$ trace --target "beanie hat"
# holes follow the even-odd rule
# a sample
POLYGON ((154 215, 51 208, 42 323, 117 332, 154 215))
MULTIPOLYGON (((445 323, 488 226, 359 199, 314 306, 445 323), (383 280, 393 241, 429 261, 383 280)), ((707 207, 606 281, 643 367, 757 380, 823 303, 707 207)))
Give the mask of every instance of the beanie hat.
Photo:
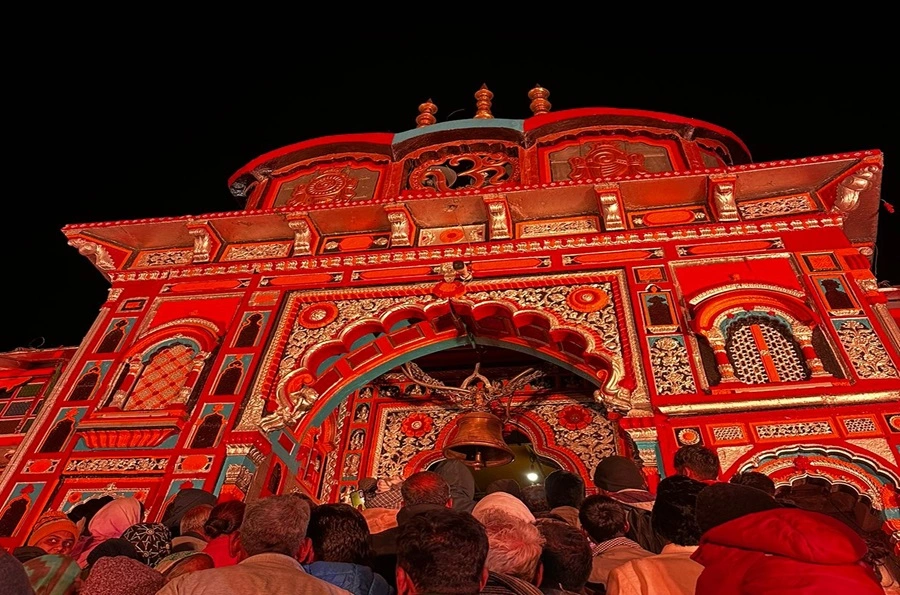
POLYGON ((645 479, 641 471, 632 459, 622 456, 615 455, 604 458, 600 461, 594 471, 593 480, 596 487, 605 491, 614 492, 626 489, 646 489, 645 479))
POLYGON ((746 515, 782 507, 770 495, 759 489, 738 484, 724 483, 716 483, 703 488, 697 496, 696 505, 696 518, 699 528, 703 533, 717 526, 746 515))
POLYGON ((65 531, 70 532, 76 540, 80 533, 76 526, 64 513, 57 511, 47 511, 38 518, 27 541, 27 546, 33 546, 46 537, 51 534, 58 531, 65 531))

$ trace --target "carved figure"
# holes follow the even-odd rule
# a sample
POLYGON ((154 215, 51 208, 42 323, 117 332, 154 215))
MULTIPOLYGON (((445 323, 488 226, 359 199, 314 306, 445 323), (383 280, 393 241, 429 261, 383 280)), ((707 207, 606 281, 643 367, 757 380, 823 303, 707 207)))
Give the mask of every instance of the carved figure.
POLYGON ((357 408, 355 414, 353 421, 363 423, 368 421, 369 411, 369 406, 366 404, 360 404, 357 408))
POLYGON ((69 397, 68 401, 86 400, 90 398, 95 389, 100 377, 100 366, 95 364, 83 375, 79 379, 69 397))
POLYGON ((489 404, 496 400, 510 396, 528 384, 531 380, 543 376, 544 372, 529 368, 517 375, 505 384, 501 382, 492 383, 488 378, 479 373, 480 363, 476 363, 473 373, 465 379, 459 387, 448 387, 442 382, 430 376, 413 362, 408 362, 401 367, 404 374, 412 381, 426 388, 432 389, 436 394, 447 398, 456 405, 468 410, 475 411, 490 412, 489 404))

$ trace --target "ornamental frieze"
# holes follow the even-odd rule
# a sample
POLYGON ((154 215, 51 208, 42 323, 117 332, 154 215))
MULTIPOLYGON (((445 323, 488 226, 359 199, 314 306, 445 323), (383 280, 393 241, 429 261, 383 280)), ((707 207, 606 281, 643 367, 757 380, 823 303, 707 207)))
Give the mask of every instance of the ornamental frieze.
POLYGON ((103 458, 73 459, 67 462, 65 472, 74 474, 85 473, 132 472, 146 473, 151 472, 163 472, 168 462, 168 457, 141 457, 136 458, 103 458))
POLYGON ((877 335, 867 319, 850 319, 846 320, 833 320, 840 340, 858 376, 863 379, 884 378, 898 378, 898 371, 877 335))

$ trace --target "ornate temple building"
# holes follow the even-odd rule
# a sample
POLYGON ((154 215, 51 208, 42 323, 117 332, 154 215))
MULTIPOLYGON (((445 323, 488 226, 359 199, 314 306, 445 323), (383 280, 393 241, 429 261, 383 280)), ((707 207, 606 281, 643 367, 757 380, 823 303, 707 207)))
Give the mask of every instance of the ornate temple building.
POLYGON ((308 140, 259 156, 228 180, 244 210, 184 217, 76 225, 63 228, 69 242, 110 280, 108 299, 76 351, 44 357, 28 380, 0 379, 2 429, 20 440, 0 484, 0 545, 19 545, 41 510, 66 510, 100 494, 132 495, 144 501, 149 520, 157 519, 178 489, 191 486, 243 499, 299 490, 321 501, 348 500, 362 477, 405 476, 449 456, 464 458, 479 474, 564 468, 589 479, 598 460, 616 452, 639 460, 651 485, 672 472, 672 454, 682 445, 703 444, 719 453, 723 478, 748 469, 768 474, 781 489, 841 495, 849 517, 864 530, 900 539, 900 338, 897 290, 879 287, 871 270, 884 158, 878 150, 755 163, 736 134, 712 124, 664 113, 604 108, 551 111, 547 90, 537 87, 529 95, 533 117, 519 121, 492 117, 490 90, 476 92, 475 118, 437 123, 432 102, 421 105, 416 128, 406 132, 345 135, 308 140))

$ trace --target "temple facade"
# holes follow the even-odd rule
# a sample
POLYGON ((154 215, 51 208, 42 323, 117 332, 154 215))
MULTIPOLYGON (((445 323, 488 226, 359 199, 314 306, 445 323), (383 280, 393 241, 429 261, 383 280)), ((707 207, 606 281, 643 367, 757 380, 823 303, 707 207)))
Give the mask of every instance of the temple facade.
POLYGON ((157 520, 177 490, 191 486, 240 499, 301 490, 319 501, 349 500, 360 478, 410 475, 454 453, 485 472, 503 473, 491 450, 459 437, 474 412, 499 424, 480 426, 529 469, 564 468, 589 479, 598 460, 613 453, 638 459, 651 485, 672 472, 672 454, 682 445, 703 444, 719 453, 723 479, 745 469, 767 473, 782 490, 821 485, 846 495, 858 526, 899 539, 900 337, 896 291, 879 287, 871 268, 884 159, 878 150, 755 163, 738 136, 713 124, 668 114, 605 108, 552 111, 545 88, 530 92, 533 117, 523 120, 494 118, 488 89, 477 92, 474 118, 438 123, 431 101, 420 106, 415 128, 406 132, 345 135, 308 140, 264 154, 236 172, 228 182, 243 210, 186 217, 72 225, 63 229, 68 241, 110 281, 109 298, 58 378, 42 383, 41 406, 28 409, 0 486, 0 546, 20 545, 41 510, 66 510, 88 499, 108 494, 141 498, 150 520, 157 520))

